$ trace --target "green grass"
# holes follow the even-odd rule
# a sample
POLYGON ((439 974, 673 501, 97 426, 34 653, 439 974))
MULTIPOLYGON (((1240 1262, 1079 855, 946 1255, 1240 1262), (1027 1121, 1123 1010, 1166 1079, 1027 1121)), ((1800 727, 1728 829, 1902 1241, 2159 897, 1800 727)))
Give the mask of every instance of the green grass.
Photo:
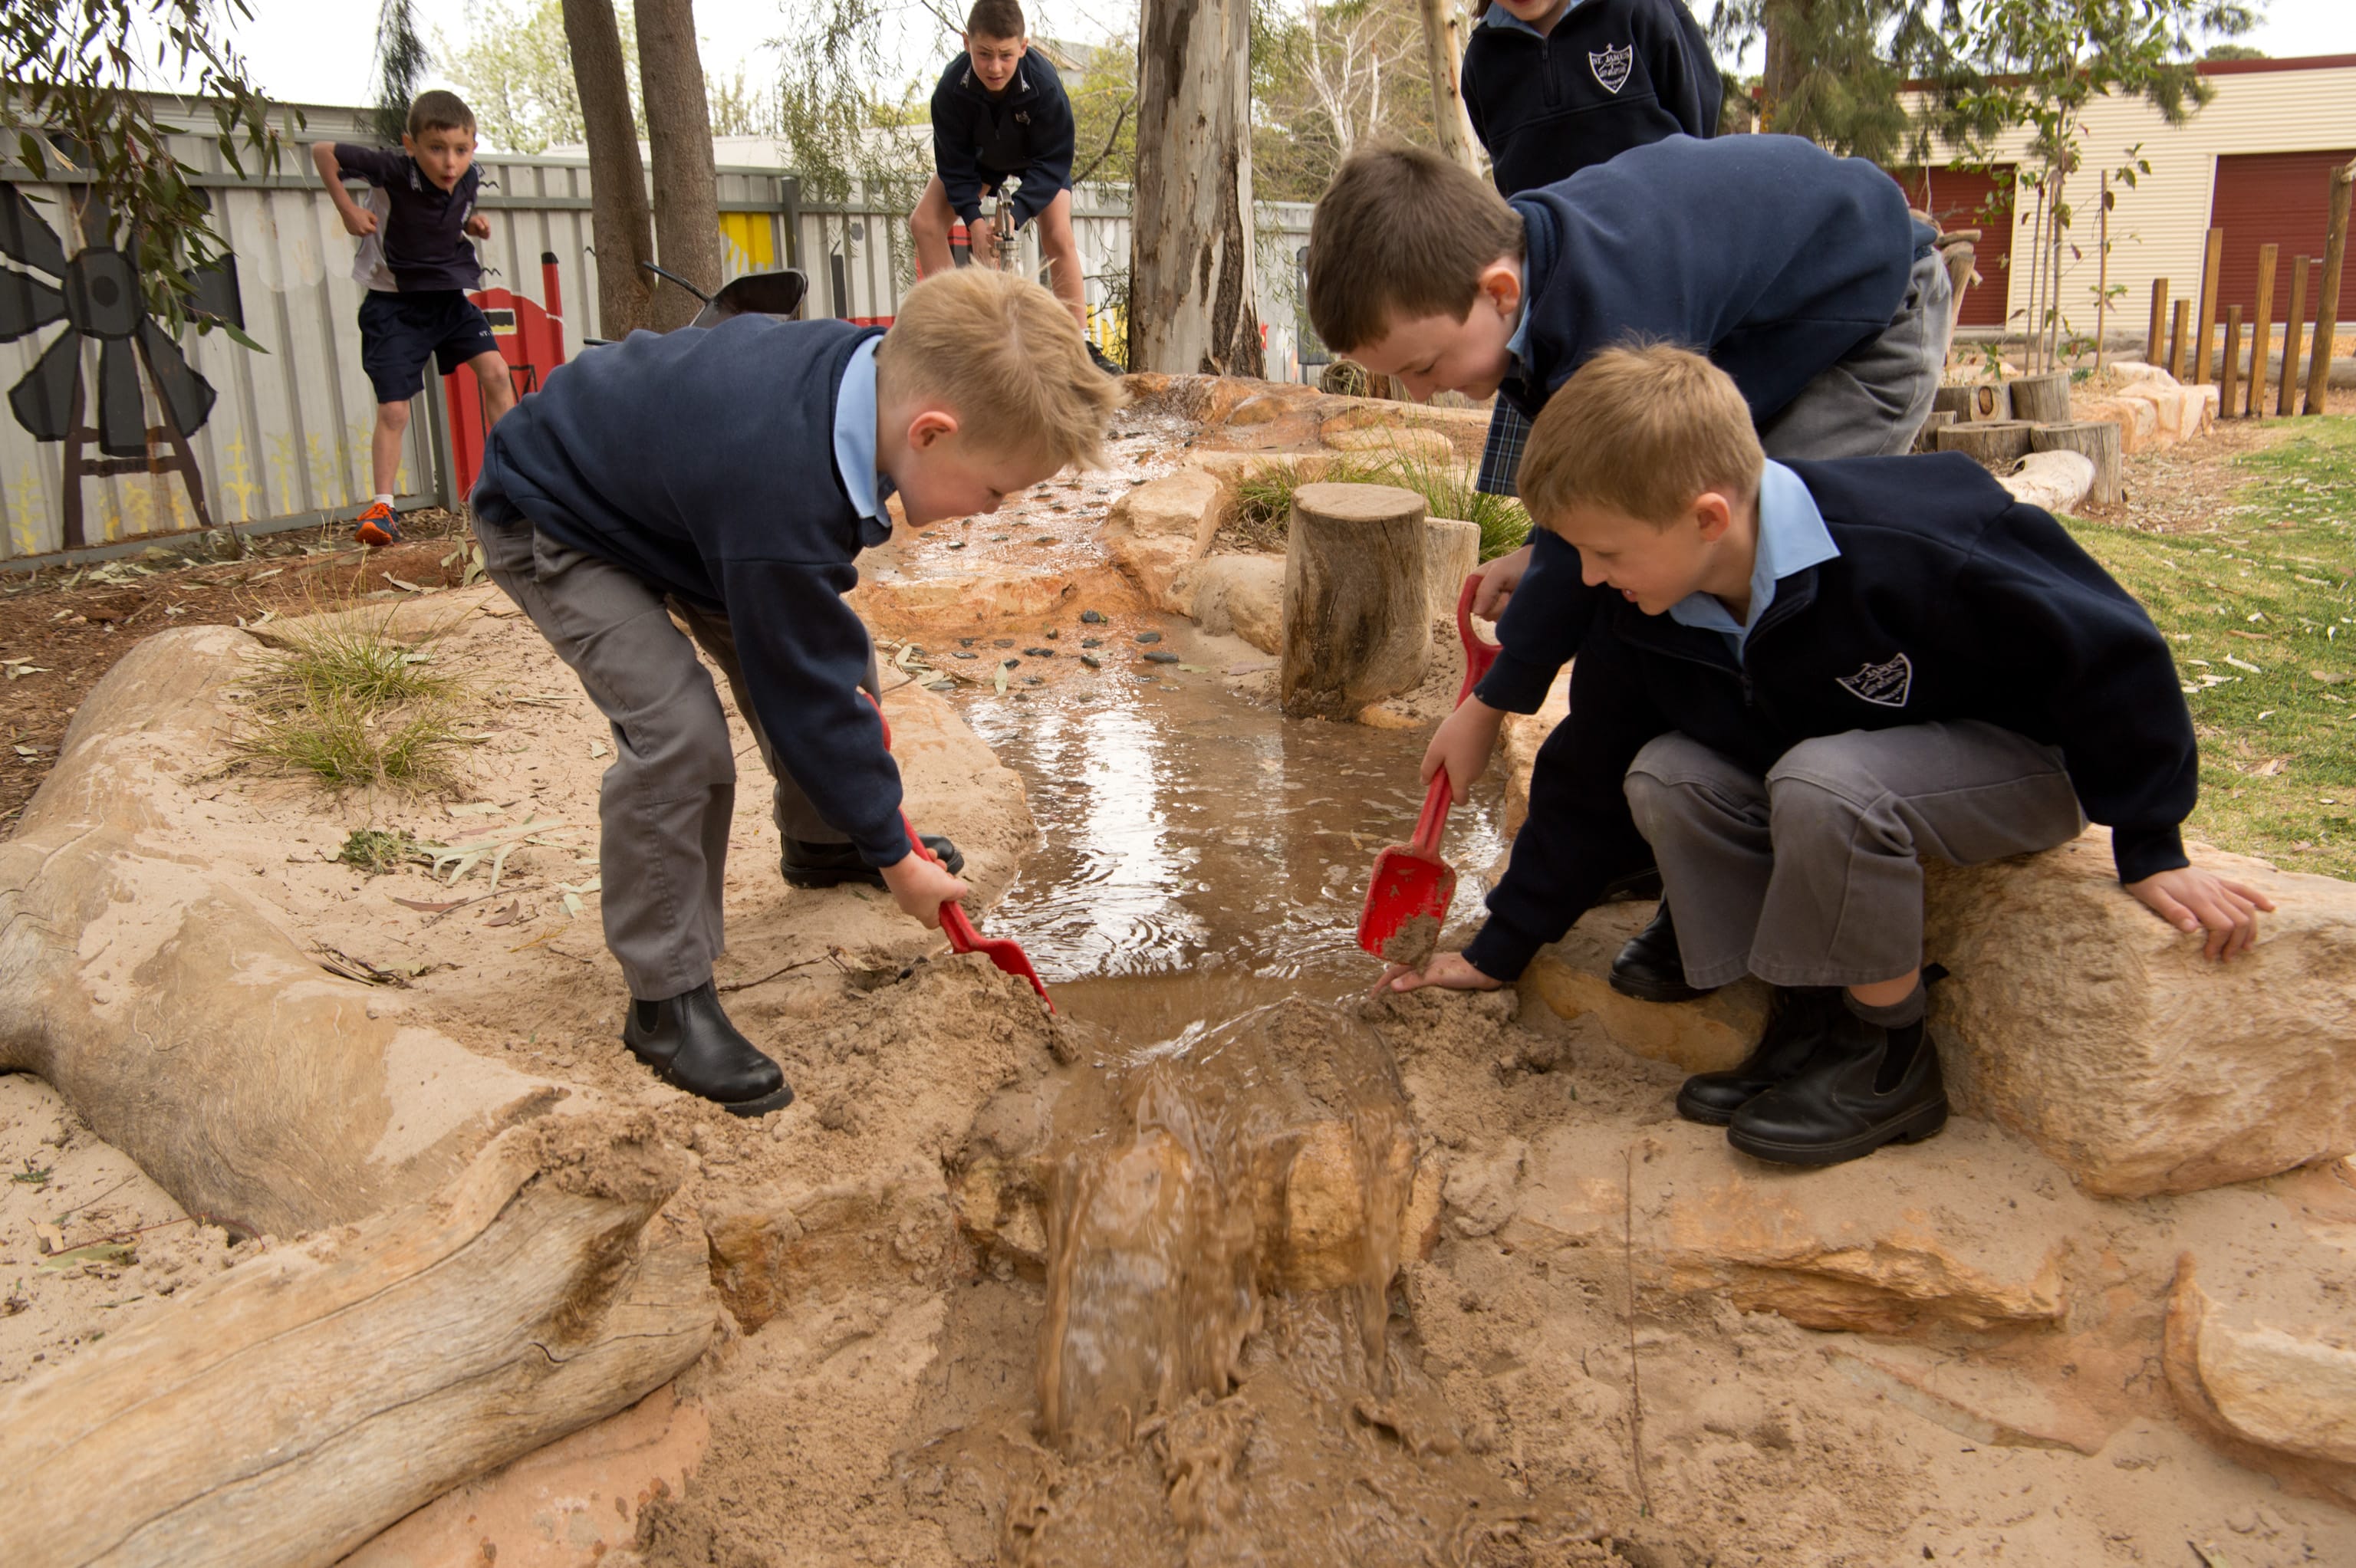
POLYGON ((312 774, 333 788, 381 785, 423 787, 447 782, 450 763, 465 742, 455 722, 455 709, 466 691, 462 682, 429 669, 433 656, 393 635, 389 616, 348 613, 289 625, 280 635, 284 648, 249 685, 253 700, 252 727, 236 743, 244 755, 312 774))
POLYGON ((367 872, 371 877, 391 871, 419 855, 423 846, 407 832, 368 828, 351 830, 336 858, 338 861, 367 872))
MULTIPOLYGON (((1393 485, 1424 496, 1430 516, 1474 522, 1481 531, 1481 560, 1489 560, 1518 548, 1526 539, 1531 523, 1518 501, 1477 490, 1477 466, 1456 458, 1398 451, 1341 454, 1313 474, 1314 482, 1393 485)), ((1237 482, 1235 528, 1251 543, 1270 548, 1282 543, 1295 488, 1309 481, 1291 463, 1279 462, 1250 473, 1237 482)))
POLYGON ((2286 869, 2356 878, 2356 418, 2302 420, 2295 435, 2235 461, 2247 478, 2205 531, 2164 536, 2065 517, 2072 534, 2146 605, 2174 651, 2201 748, 2201 799, 2187 831, 2221 848, 2267 859, 2286 869))

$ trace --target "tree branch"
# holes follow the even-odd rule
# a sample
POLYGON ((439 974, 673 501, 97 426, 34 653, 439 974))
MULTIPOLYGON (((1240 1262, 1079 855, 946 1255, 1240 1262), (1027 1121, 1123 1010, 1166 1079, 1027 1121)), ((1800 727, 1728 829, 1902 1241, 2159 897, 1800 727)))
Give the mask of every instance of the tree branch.
POLYGON ((1114 124, 1103 148, 1071 182, 1076 188, 1084 184, 1111 155, 1117 144, 1129 115, 1135 106, 1136 99, 1133 92, 1119 108, 1114 124))

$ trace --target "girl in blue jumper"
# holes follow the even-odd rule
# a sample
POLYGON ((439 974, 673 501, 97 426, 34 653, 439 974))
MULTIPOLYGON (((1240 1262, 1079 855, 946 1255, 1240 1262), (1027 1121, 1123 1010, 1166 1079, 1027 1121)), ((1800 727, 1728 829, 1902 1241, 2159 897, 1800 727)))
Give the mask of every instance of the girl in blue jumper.
MULTIPOLYGON (((1489 155, 1497 189, 1507 197, 1554 183, 1632 148, 1680 133, 1707 138, 1718 129, 1722 91, 1719 74, 1702 30, 1681 0, 1476 0, 1474 27, 1463 58, 1461 80, 1469 118, 1489 155)), ((1477 485, 1483 492, 1511 496, 1528 424, 1502 400, 1495 410, 1477 485)), ((1491 578, 1485 578, 1480 613, 1495 614, 1491 578)))

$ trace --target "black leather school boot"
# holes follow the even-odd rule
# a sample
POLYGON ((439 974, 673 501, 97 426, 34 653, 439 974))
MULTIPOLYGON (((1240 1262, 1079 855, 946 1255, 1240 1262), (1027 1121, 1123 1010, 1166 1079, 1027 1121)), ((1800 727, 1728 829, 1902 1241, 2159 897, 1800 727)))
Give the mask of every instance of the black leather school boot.
POLYGON ((719 1003, 713 984, 709 981, 689 992, 660 1001, 632 999, 622 1038, 628 1049, 669 1084, 712 1101, 736 1115, 754 1116, 784 1107, 795 1098, 777 1063, 753 1045, 730 1021, 719 1003))
POLYGON ((1918 1142, 1941 1131, 1949 1111, 1937 1053, 1922 1021, 1887 1029, 1861 1019, 1837 999, 1825 1010, 1825 1027, 1804 1065, 1794 1075, 1743 1104, 1728 1122, 1728 1141, 1735 1147, 1765 1161, 1822 1167, 1858 1158, 1890 1142, 1918 1142))

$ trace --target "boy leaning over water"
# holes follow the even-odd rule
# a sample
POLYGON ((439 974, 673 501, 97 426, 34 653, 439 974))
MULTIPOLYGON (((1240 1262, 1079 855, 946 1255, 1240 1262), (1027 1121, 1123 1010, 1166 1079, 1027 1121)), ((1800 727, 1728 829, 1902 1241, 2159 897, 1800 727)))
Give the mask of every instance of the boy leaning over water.
POLYGON ((600 806, 604 933, 631 993, 624 1043, 668 1082, 746 1116, 782 1107, 793 1097, 778 1067, 730 1024, 713 990, 735 773, 730 730, 696 645, 723 668, 772 775, 787 881, 805 887, 862 880, 888 890, 904 912, 932 928, 942 902, 966 896, 955 846, 927 838, 944 864, 909 852, 898 772, 884 743, 870 637, 841 596, 856 583, 855 556, 890 535, 886 500, 896 491, 910 527, 983 512, 1072 463, 1094 463, 1120 391, 1089 362, 1078 326, 1048 291, 1003 272, 969 268, 930 278, 908 293, 890 330, 750 315, 591 349, 557 371, 492 432, 472 505, 488 572, 536 624, 612 724, 616 760, 603 778, 600 806))
POLYGON ((2065 843, 2092 817, 2109 826, 2124 889, 2222 960, 2252 945, 2265 896, 2188 863, 2179 830, 2197 795, 2197 748, 2170 653, 2141 607, 2042 510, 2021 503, 1963 455, 1768 462, 1734 382, 1698 355, 1661 347, 1610 350, 1590 359, 1540 413, 1523 469, 1523 495, 1536 522, 1577 548, 1585 581, 1606 594, 1573 667, 1570 713, 1539 751, 1528 816, 1474 942, 1387 985, 1494 988, 1515 980, 1541 945, 1559 938, 1614 875, 1657 856, 1687 982, 1706 989, 1753 973, 1776 990, 1763 1039, 1737 1069, 1688 1079, 1676 1108, 1756 1157, 1806 1166, 1835 1163, 1937 1132, 1948 1111, 1935 1051, 1923 1032, 1922 855, 1969 865, 2065 843))

